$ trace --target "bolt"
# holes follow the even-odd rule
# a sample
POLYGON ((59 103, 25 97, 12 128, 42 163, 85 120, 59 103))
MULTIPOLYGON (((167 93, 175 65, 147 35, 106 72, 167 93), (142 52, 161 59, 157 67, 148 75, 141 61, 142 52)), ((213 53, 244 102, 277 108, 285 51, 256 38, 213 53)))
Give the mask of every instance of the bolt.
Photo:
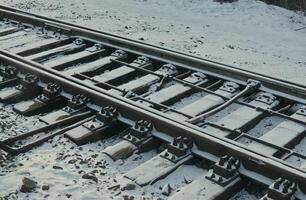
POLYGON ((239 160, 236 160, 235 165, 234 163, 235 168, 238 168, 239 166, 239 160))
POLYGON ((227 159, 227 156, 222 156, 224 157, 221 157, 218 164, 221 166, 225 166, 224 165, 227 159))
POLYGON ((110 112, 106 112, 105 115, 107 118, 110 118, 111 114, 110 112))
POLYGON ((284 186, 288 186, 291 185, 290 181, 289 180, 285 180, 283 183, 284 186))
POLYGON ((175 137, 172 144, 174 145, 172 146, 177 146, 177 139, 175 137))
POLYGON ((276 182, 282 183, 280 182, 282 182, 282 178, 281 177, 277 179, 276 182))
POLYGON ((280 183, 279 182, 275 182, 273 186, 274 186, 274 189, 279 189, 280 183))
POLYGON ((94 47, 98 50, 102 49, 103 47, 103 45, 101 44, 94 44, 94 47))
POLYGON ((182 141, 180 141, 179 144, 179 148, 182 149, 184 148, 184 145, 182 141))
POLYGON ((106 114, 106 111, 102 108, 100 112, 102 115, 106 114))
POLYGON ((236 160, 234 157, 230 157, 229 162, 230 164, 234 164, 236 160))
POLYGON ((136 123, 134 127, 136 129, 140 128, 139 127, 138 123, 136 123))
POLYGON ((274 184, 274 188, 277 189, 279 189, 280 185, 282 181, 282 178, 278 178, 275 182, 274 184))
POLYGON ((282 192, 284 193, 288 193, 288 189, 289 189, 288 185, 284 185, 282 192))
POLYGON ((231 164, 229 161, 226 166, 226 169, 230 170, 232 165, 231 164))

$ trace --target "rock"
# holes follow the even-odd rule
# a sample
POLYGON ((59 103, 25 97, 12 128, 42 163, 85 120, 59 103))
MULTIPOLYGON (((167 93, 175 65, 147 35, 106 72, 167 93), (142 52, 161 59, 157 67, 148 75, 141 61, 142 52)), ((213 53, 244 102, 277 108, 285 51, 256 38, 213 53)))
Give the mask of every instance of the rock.
POLYGON ((63 168, 59 166, 55 166, 54 164, 53 169, 57 169, 55 170, 59 169, 57 170, 63 170, 63 168))
POLYGON ((0 167, 2 167, 7 163, 7 159, 6 155, 2 152, 0 150, 0 167))
POLYGON ((25 177, 22 180, 22 185, 20 191, 24 193, 30 192, 33 191, 36 187, 37 189, 37 182, 29 178, 25 177))
POLYGON ((99 170, 95 169, 96 170, 93 170, 89 173, 95 174, 99 172, 99 170))
POLYGON ((84 174, 82 177, 83 179, 87 179, 92 180, 97 183, 98 181, 97 177, 93 174, 91 173, 86 173, 88 174, 84 174))
POLYGON ((184 178, 184 182, 187 184, 191 183, 193 180, 190 178, 185 176, 184 178))
POLYGON ((49 185, 43 185, 42 188, 42 190, 47 191, 45 190, 49 190, 50 186, 49 188, 49 185))
POLYGON ((225 3, 232 3, 236 1, 239 1, 237 0, 214 0, 215 2, 219 2, 220 4, 225 3))
POLYGON ((121 193, 121 191, 117 191, 114 195, 115 196, 119 196, 121 193))
POLYGON ((169 183, 167 183, 162 189, 162 194, 168 196, 169 196, 172 190, 173 190, 169 183))
POLYGON ((232 45, 227 45, 227 47, 231 49, 235 49, 236 48, 232 45))
POLYGON ((73 164, 77 162, 77 159, 72 159, 68 161, 69 164, 73 164))
POLYGON ((132 195, 124 195, 123 198, 125 200, 134 200, 135 197, 132 195))
POLYGON ((90 156, 95 159, 96 158, 98 157, 98 154, 94 154, 90 156))
POLYGON ((116 191, 119 187, 120 189, 120 184, 115 184, 110 186, 109 185, 108 190, 113 190, 116 191))
POLYGON ((127 183, 124 187, 125 190, 134 190, 136 187, 136 185, 132 183, 127 183))

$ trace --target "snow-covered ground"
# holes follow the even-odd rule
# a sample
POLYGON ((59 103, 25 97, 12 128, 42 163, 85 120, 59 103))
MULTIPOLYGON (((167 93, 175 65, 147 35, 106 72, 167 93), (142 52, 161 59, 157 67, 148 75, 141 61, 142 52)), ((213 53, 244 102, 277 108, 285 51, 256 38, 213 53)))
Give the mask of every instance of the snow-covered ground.
MULTIPOLYGON (((210 0, 85 0, 0 0, 1 4, 12 6, 33 12, 68 21, 135 39, 141 39, 148 42, 183 51, 206 58, 276 77, 285 79, 306 85, 306 29, 295 31, 297 29, 306 26, 306 18, 299 14, 278 7, 267 5, 259 1, 251 0, 240 0, 234 3, 221 5, 210 0)), ((9 160, 8 164, 2 165, 0 156, 0 197, 9 196, 11 200, 19 197, 19 199, 107 199, 114 198, 122 199, 125 192, 108 190, 107 188, 125 173, 157 154, 156 150, 140 155, 133 155, 130 159, 113 162, 102 153, 103 149, 118 142, 118 137, 78 147, 63 136, 58 136, 43 145, 27 153, 15 157, 9 160), (39 187, 34 193, 19 193, 22 180, 25 176, 37 181, 39 187), (82 179, 83 175, 90 172, 98 178, 98 184, 93 180, 82 179)), ((193 180, 204 175, 207 171, 194 166, 183 166, 166 180, 162 180, 141 190, 136 189, 131 193, 139 200, 141 195, 145 199, 166 199, 166 196, 160 195, 162 187, 169 181, 173 186, 184 184, 185 179, 193 180)), ((0 115, 1 121, 0 128, 0 140, 19 132, 26 131, 28 127, 39 126, 37 116, 31 117, 23 124, 18 122, 25 120, 15 115, 10 106, 1 106, 0 115)), ((233 198, 235 199, 259 199, 243 191, 233 198)))
POLYGON ((246 69, 299 83, 306 84, 306 28, 296 32, 296 29, 306 26, 306 16, 278 7, 266 4, 257 0, 239 0, 238 2, 221 4, 208 0, 90 0, 0 0, 0 3, 68 21, 135 39, 142 39, 148 42, 187 52, 206 58, 246 69))

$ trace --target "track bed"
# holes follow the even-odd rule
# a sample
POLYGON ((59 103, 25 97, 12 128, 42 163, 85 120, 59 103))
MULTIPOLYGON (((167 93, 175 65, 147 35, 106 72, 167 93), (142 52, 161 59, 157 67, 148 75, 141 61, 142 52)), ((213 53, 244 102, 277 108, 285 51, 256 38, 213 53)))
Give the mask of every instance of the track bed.
MULTIPOLYGON (((300 85, 253 73, 170 50, 32 14, 6 7, 0 6, 0 78, 1 124, 0 148, 3 155, 0 159, 1 165, 0 189, 13 184, 11 181, 15 175, 38 176, 38 172, 45 173, 40 179, 45 180, 54 175, 54 170, 62 170, 64 178, 69 173, 69 185, 60 180, 60 173, 55 176, 60 185, 65 185, 72 195, 78 195, 77 190, 94 188, 93 197, 118 198, 132 199, 141 197, 148 198, 160 198, 176 200, 189 198, 194 199, 305 199, 306 187, 306 155, 305 151, 306 111, 306 88, 300 85), (31 164, 38 157, 43 168, 39 169, 31 164), (54 166, 45 166, 43 159, 54 166), (18 119, 15 124, 5 123, 12 121, 18 119), (81 178, 90 182, 76 181, 81 178), (28 160, 23 160, 23 155, 27 156, 28 160)), ((40 188, 31 198, 39 198, 52 195, 40 188)), ((4 197, 20 196, 19 190, 0 193, 4 197)), ((49 190, 61 191, 55 183, 49 190)))

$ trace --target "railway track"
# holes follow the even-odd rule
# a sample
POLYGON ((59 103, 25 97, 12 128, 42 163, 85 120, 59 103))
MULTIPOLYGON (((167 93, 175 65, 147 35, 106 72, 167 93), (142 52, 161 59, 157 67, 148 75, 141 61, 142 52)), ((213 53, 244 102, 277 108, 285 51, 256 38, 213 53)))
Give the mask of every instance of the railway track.
POLYGON ((306 199, 306 157, 304 144, 306 127, 306 88, 300 85, 253 73, 181 53, 52 19, 11 8, 0 6, 0 101, 5 105, 11 105, 13 113, 26 119, 34 117, 40 125, 24 132, 2 135, 0 145, 1 150, 14 156, 25 153, 59 136, 67 137, 70 142, 80 146, 116 137, 116 142, 100 151, 114 162, 127 159, 136 154, 140 155, 159 150, 136 167, 124 172, 107 190, 114 191, 123 191, 129 195, 131 188, 138 187, 140 191, 166 180, 187 165, 198 166, 203 174, 191 181, 186 180, 176 186, 171 193, 163 192, 166 198, 177 200, 189 198, 194 199, 230 199, 246 188, 255 187, 261 192, 257 199, 306 199))

